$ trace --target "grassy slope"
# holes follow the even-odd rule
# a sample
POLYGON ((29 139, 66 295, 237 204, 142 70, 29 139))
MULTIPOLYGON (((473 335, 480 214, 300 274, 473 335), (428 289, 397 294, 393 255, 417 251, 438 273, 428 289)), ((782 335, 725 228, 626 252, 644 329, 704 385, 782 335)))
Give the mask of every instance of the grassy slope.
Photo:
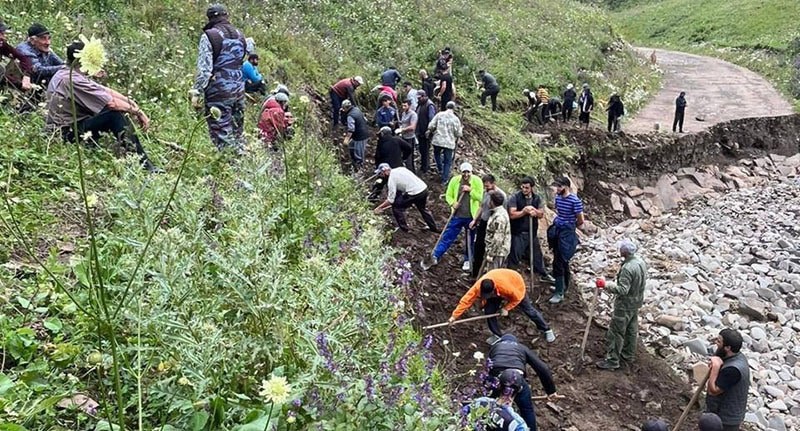
MULTIPOLYGON (((0 331, 5 359, 0 370, 0 419, 38 429, 93 429, 97 419, 51 408, 61 395, 85 390, 102 404, 101 416, 114 415, 117 401, 108 398, 114 370, 110 338, 116 338, 122 377, 120 394, 128 427, 135 427, 140 412, 145 428, 166 424, 187 430, 200 423, 230 426, 254 420, 270 409, 257 395, 259 382, 273 373, 286 374, 305 406, 296 410, 299 427, 335 422, 347 429, 365 428, 370 417, 416 429, 441 429, 452 417, 445 386, 426 366, 427 353, 416 336, 394 318, 413 313, 414 304, 390 305, 403 296, 405 268, 382 249, 379 227, 347 177, 340 176, 333 148, 317 141, 317 118, 323 114, 296 98, 292 101, 303 129, 284 154, 288 167, 254 145, 254 156, 232 164, 210 147, 203 125, 195 138, 189 136, 197 121, 184 96, 192 81, 196 42, 206 3, 171 0, 162 2, 109 0, 69 1, 35 0, 23 3, 2 0, 3 18, 17 30, 8 38, 15 42, 33 19, 54 29, 54 48, 59 52, 80 31, 103 38, 110 53, 110 85, 135 97, 154 120, 152 130, 142 138, 152 158, 169 172, 159 177, 145 177, 131 160, 116 160, 108 151, 85 152, 86 195, 97 224, 99 261, 105 269, 101 277, 87 273, 88 248, 76 149, 42 135, 42 115, 17 116, 4 107, 0 112, 0 186, 4 190, 0 251, 0 331), (192 149, 166 220, 156 224, 186 154, 172 150, 165 143, 190 144, 192 149), (65 290, 42 272, 30 268, 26 247, 46 261, 65 290), (122 309, 113 319, 94 319, 75 309, 79 306, 103 314, 102 301, 122 309), (149 234, 159 226, 138 276, 131 277, 149 234), (366 382, 385 380, 372 403, 362 401, 366 382), (131 279, 134 296, 122 294, 131 279), (139 389, 144 397, 141 411, 137 406, 139 389), (329 348, 336 373, 323 351, 329 348)), ((544 82, 555 88, 568 81, 588 80, 600 95, 613 90, 630 91, 629 107, 642 102, 654 79, 647 68, 623 51, 610 33, 608 19, 597 10, 562 1, 504 1, 478 6, 471 2, 398 1, 302 2, 272 1, 262 13, 263 2, 228 1, 233 21, 255 39, 268 77, 321 93, 338 77, 358 73, 374 84, 380 71, 392 62, 408 75, 433 63, 435 51, 445 45, 453 46, 462 101, 474 105, 476 96, 470 85, 471 72, 484 67, 494 72, 505 89, 500 101, 512 107, 520 89, 544 82)), ((465 113, 469 119, 489 127, 505 143, 487 159, 496 168, 524 157, 530 171, 540 172, 549 156, 518 132, 518 114, 465 113)), ((281 429, 287 429, 288 406, 274 409, 281 429)))
POLYGON ((774 82, 781 91, 788 95, 794 94, 796 106, 800 106, 800 93, 794 85, 797 77, 793 75, 792 58, 800 53, 800 47, 796 46, 800 33, 795 24, 800 18, 800 11, 795 0, 709 0, 700 2, 688 0, 636 1, 614 3, 615 16, 620 21, 622 33, 634 43, 686 50, 720 57, 761 73, 774 82))

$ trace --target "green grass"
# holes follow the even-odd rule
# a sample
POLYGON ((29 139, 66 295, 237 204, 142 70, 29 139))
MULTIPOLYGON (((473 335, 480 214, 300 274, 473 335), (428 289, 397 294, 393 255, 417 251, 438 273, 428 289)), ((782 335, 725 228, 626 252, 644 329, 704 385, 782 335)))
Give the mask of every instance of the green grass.
MULTIPOLYGON (((202 124, 197 135, 190 134, 199 120, 185 96, 194 75, 195 52, 206 4, 202 2, 123 0, 0 2, 6 20, 15 30, 8 39, 16 44, 31 21, 40 21, 53 30, 53 48, 60 54, 79 31, 102 38, 110 54, 108 85, 132 96, 152 118, 152 129, 141 137, 152 159, 168 174, 147 177, 132 159, 117 159, 107 150, 84 151, 43 134, 42 112, 19 116, 6 106, 0 107, 0 187, 3 191, 0 233, 0 343, 0 429, 101 430, 123 421, 126 429, 200 430, 263 430, 268 419, 280 429, 367 429, 377 419, 389 429, 450 429, 458 422, 458 405, 422 339, 406 322, 420 306, 409 294, 409 267, 385 247, 381 219, 372 215, 351 177, 340 174, 337 150, 318 136, 319 118, 328 114, 297 96, 323 94, 338 77, 361 73, 374 86, 382 69, 392 63, 413 78, 420 67, 431 68, 437 49, 450 44, 456 55, 455 71, 466 120, 482 125, 500 142, 488 150, 484 163, 502 175, 543 174, 547 167, 570 157, 569 149, 542 150, 519 130, 520 114, 469 110, 478 102, 470 78, 480 67, 493 71, 504 88, 500 103, 515 107, 522 88, 545 82, 555 89, 568 82, 590 81, 599 97, 616 90, 628 95, 632 109, 644 102, 658 77, 617 40, 603 11, 564 1, 502 1, 492 5, 469 2, 399 1, 227 2, 233 23, 255 38, 268 80, 286 82, 296 93, 291 102, 301 131, 281 154, 266 153, 254 142, 249 156, 235 162, 213 150, 202 124), (275 375, 286 376, 300 405, 272 405, 258 394, 261 381, 275 375), (53 407, 61 398, 78 392, 86 393, 102 404, 96 415, 53 407), (504 168, 522 159, 521 173, 504 168), (96 230, 90 239, 87 208, 96 230), (190 151, 176 151, 168 143, 177 144, 190 151)), ((246 132, 253 139, 255 109, 250 109, 246 132)), ((372 106, 372 99, 362 92, 359 100, 372 106)))
POLYGON ((797 82, 800 77, 792 67, 793 59, 800 54, 800 31, 795 24, 800 18, 800 9, 794 0, 709 0, 700 2, 688 0, 673 0, 655 1, 637 0, 628 2, 614 2, 614 17, 619 23, 622 34, 633 43, 682 50, 719 57, 756 71, 771 80, 784 94, 795 99, 795 106, 800 107, 800 89, 797 82))

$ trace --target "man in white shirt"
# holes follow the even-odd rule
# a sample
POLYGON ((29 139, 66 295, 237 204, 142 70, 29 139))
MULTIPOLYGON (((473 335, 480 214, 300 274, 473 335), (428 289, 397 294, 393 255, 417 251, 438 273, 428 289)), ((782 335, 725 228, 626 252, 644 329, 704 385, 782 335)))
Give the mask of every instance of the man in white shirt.
POLYGON ((386 200, 373 210, 377 215, 387 208, 392 207, 393 214, 400 229, 405 232, 409 231, 405 216, 406 210, 413 205, 417 207, 423 219, 430 230, 437 233, 441 232, 437 227, 431 211, 426 209, 428 194, 427 184, 405 167, 392 168, 386 163, 381 163, 374 173, 387 179, 388 194, 386 200))

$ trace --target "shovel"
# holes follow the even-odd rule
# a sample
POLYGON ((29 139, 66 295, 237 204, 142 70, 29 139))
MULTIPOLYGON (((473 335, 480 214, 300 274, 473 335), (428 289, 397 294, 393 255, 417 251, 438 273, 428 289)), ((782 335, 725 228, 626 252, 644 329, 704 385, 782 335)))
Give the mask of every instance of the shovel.
MULTIPOLYGON (((456 211, 456 209, 452 209, 451 208, 451 212, 435 244, 431 253, 431 256, 433 256, 433 253, 438 246, 448 226, 456 211)), ((456 203, 455 208, 459 207, 465 193, 461 193, 456 203)), ((427 271, 432 265, 426 265, 424 259, 421 263, 422 268, 427 271)))
POLYGON ((493 314, 485 315, 468 318, 457 320, 451 323, 447 322, 426 326, 421 329, 425 330, 432 329, 447 326, 479 320, 483 320, 491 318, 500 316, 500 313, 495 313, 493 314))
POLYGON ((681 428, 689 413, 691 409, 698 400, 700 395, 705 387, 709 379, 710 375, 710 370, 704 378, 703 378, 690 401, 686 406, 676 424, 672 429, 672 431, 677 431, 681 428))
POLYGON ((598 297, 599 288, 595 287, 594 291, 592 303, 592 308, 589 315, 585 329, 581 345, 577 363, 575 370, 575 374, 582 372, 583 368, 583 360, 589 332, 591 325, 593 319, 597 309, 598 297))
MULTIPOLYGON (((533 216, 528 216, 530 217, 529 224, 529 267, 530 273, 529 292, 529 296, 532 296, 534 289, 534 250, 533 243, 534 239, 533 222, 533 216)), ((538 302, 539 298, 535 301, 538 302)))

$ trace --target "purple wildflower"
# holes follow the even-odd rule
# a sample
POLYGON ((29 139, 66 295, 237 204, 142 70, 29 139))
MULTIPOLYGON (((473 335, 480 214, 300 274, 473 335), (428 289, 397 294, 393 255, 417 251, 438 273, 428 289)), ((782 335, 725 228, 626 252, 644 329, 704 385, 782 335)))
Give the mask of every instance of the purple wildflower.
POLYGON ((316 342, 319 350, 319 354, 325 359, 326 363, 326 367, 331 373, 335 373, 338 368, 334 362, 332 353, 329 348, 328 341, 326 335, 321 331, 316 338, 316 342))
POLYGON ((295 398, 292 402, 293 407, 297 408, 301 407, 302 403, 302 400, 298 398, 296 400, 295 398))
POLYGON ((368 376, 364 378, 365 384, 365 391, 368 398, 368 400, 372 401, 374 399, 375 395, 375 391, 374 382, 372 376, 368 376))

